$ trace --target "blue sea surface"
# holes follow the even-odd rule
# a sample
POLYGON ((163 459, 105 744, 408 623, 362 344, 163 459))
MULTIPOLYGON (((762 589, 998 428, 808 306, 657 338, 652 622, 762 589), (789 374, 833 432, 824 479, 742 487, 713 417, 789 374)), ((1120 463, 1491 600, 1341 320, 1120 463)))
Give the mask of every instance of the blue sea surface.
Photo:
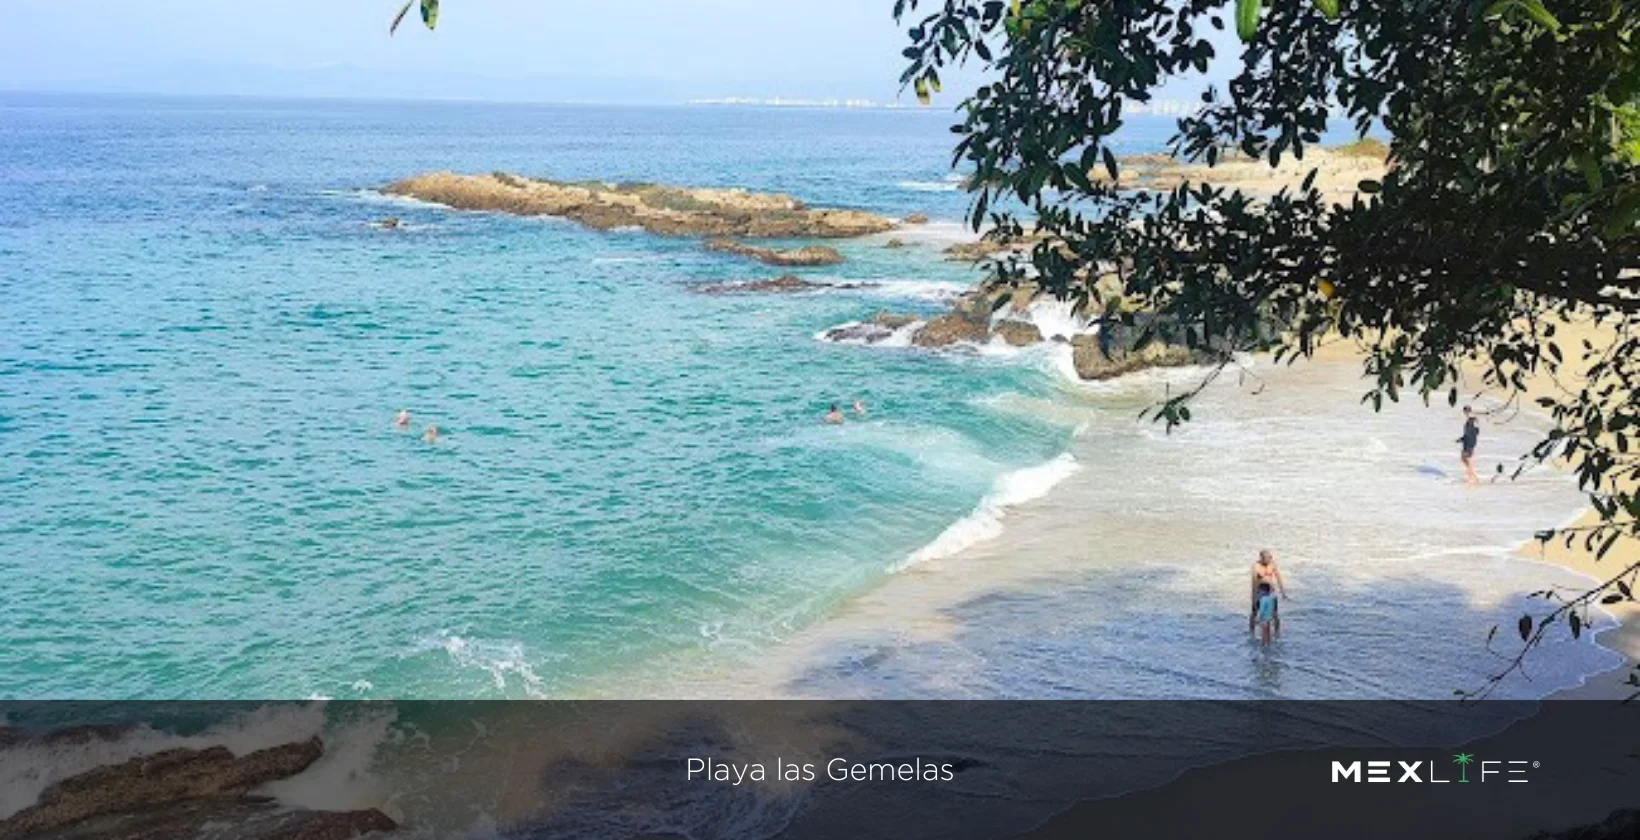
POLYGON ((1048 372, 922 353, 869 353, 813 340, 816 331, 884 309, 926 312, 977 275, 928 247, 886 250, 880 242, 842 243, 850 262, 811 274, 882 285, 842 294, 713 297, 695 285, 770 276, 770 268, 681 239, 589 231, 567 222, 457 212, 382 198, 374 189, 420 171, 509 171, 566 179, 643 180, 788 192, 810 203, 958 221, 967 203, 950 176, 950 113, 677 107, 524 106, 5 95, 0 104, 0 487, 4 487, 0 695, 32 697, 464 697, 574 694, 583 678, 709 637, 765 644, 873 581, 972 507, 1001 473, 1055 456, 1070 430, 985 410, 984 397, 1047 387, 1048 372), (827 405, 865 400, 871 419, 837 431, 817 424, 827 405), (391 425, 399 408, 415 415, 411 433, 391 425), (427 423, 445 435, 436 446, 419 441, 427 423), (386 215, 405 221, 398 231, 370 225, 386 215))

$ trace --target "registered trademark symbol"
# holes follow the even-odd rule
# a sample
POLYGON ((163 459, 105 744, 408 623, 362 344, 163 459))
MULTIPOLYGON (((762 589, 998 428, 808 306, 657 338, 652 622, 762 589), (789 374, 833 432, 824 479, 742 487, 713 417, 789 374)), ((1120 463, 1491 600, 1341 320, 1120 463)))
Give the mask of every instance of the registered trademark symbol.
POLYGON ((1535 769, 1540 767, 1540 762, 1538 761, 1533 761, 1531 766, 1535 769))

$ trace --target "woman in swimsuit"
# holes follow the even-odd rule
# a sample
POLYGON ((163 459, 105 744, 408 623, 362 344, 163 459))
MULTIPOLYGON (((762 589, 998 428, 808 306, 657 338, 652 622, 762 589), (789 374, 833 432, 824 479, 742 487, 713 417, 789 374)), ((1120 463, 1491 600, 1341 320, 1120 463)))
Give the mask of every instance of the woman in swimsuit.
POLYGON ((1277 604, 1272 610, 1271 618, 1275 634, 1279 636, 1280 629, 1279 598, 1285 598, 1284 583, 1279 569, 1270 550, 1266 549, 1260 551, 1258 560, 1253 564, 1251 571, 1251 608, 1249 616, 1249 634, 1254 631, 1259 614, 1260 588, 1261 584, 1274 591, 1277 596, 1277 604))

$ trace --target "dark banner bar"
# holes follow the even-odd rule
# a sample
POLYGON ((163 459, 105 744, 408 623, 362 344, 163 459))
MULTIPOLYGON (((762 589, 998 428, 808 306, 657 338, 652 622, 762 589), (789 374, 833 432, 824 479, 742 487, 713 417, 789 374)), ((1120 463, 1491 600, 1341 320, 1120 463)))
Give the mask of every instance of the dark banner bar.
POLYGON ((1210 702, 823 702, 18 703, 6 705, 0 744, 0 837, 107 838, 579 837, 796 838, 1198 837, 1237 838, 1526 838, 1596 825, 1581 837, 1635 837, 1640 796, 1640 707, 1597 703, 1210 702))

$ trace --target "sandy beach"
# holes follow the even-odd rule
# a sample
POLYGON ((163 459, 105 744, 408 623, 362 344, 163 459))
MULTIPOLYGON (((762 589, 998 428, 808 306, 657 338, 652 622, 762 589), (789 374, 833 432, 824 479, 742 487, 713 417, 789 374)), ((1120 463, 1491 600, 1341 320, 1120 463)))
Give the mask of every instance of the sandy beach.
MULTIPOLYGON (((1555 694, 1554 699, 1626 699, 1635 693, 1635 689, 1625 684, 1625 676, 1640 660, 1640 606, 1630 600, 1602 607, 1620 622, 1617 626, 1603 631, 1597 636, 1598 642, 1625 657, 1624 666, 1611 672, 1590 677, 1583 686, 1555 694)), ((1631 539, 1620 539, 1603 558, 1597 558, 1594 551, 1585 548, 1581 539, 1574 539, 1569 547, 1561 539, 1540 545, 1534 538, 1521 548, 1522 555, 1572 570, 1596 580, 1605 580, 1621 568, 1640 562, 1640 544, 1631 539)), ((1587 324, 1564 324, 1557 335, 1563 345, 1575 345, 1583 339, 1597 340, 1602 337, 1599 329, 1587 324)), ((1528 397, 1533 398, 1545 394, 1555 386, 1541 375, 1529 382, 1528 397)), ((1598 517, 1592 507, 1574 522, 1573 526, 1586 526, 1598 523, 1598 517)))

